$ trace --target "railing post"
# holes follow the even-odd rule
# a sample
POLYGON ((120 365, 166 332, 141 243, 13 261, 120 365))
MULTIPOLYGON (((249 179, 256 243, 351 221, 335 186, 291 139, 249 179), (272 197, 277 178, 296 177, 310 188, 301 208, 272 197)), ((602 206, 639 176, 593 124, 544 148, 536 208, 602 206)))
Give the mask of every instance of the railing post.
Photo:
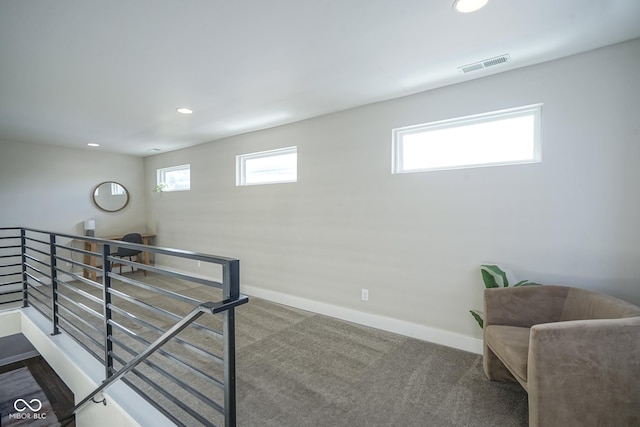
POLYGON ((112 315, 110 306, 111 302, 111 294, 109 290, 111 286, 111 278, 109 274, 111 270, 111 265, 109 260, 110 250, 110 245, 105 243, 103 246, 103 267, 102 271, 103 277, 103 306, 104 328, 105 338, 104 336, 105 366, 105 380, 112 376, 113 361, 112 350, 113 348, 111 339, 112 335, 112 327, 110 322, 112 315))
POLYGON ((51 302, 53 330, 51 335, 56 335, 60 333, 58 325, 59 320, 58 317, 58 307, 57 270, 57 265, 56 238, 54 234, 50 234, 50 268, 52 293, 51 302))
POLYGON ((20 229, 21 243, 22 271, 23 293, 23 308, 29 307, 28 298, 27 272, 26 255, 26 230, 23 228, 20 229))
MULTIPOLYGON (((235 307, 231 307, 223 313, 224 358, 224 391, 225 427, 236 427, 236 363, 235 356, 236 352, 235 335, 235 307)), ((223 266, 223 300, 227 300, 233 298, 239 298, 239 260, 234 260, 223 266)))
POLYGON ((225 293, 224 297, 225 299, 232 298, 238 298, 240 295, 239 260, 231 260, 225 267, 223 282, 224 288, 223 292, 225 293))

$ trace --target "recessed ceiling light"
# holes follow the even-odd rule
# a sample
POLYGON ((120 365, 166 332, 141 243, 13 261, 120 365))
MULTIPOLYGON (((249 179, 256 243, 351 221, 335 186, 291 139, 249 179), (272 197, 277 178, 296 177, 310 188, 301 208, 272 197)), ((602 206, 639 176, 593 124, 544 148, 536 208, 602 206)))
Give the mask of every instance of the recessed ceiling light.
POLYGON ((158 148, 152 148, 147 151, 152 152, 159 152, 162 150, 158 148))
POLYGON ((453 6, 454 10, 461 13, 468 13, 476 11, 480 9, 485 6, 488 2, 488 0, 455 0, 453 6))
POLYGON ((87 145, 91 147, 99 147, 100 145, 101 144, 93 143, 88 143, 87 145))
POLYGON ((182 114, 192 114, 193 112, 194 111, 188 108, 182 107, 181 108, 177 108, 177 112, 178 112, 182 114))

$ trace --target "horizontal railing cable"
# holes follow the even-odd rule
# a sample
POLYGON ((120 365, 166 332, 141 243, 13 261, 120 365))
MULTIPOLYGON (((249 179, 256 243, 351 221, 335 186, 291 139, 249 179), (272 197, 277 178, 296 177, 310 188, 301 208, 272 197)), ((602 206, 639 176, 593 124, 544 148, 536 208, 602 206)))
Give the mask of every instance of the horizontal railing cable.
POLYGON ((202 301, 171 291, 166 290, 153 285, 145 284, 139 281, 121 276, 113 273, 109 273, 112 278, 116 278, 120 281, 142 289, 148 290, 156 294, 165 296, 193 305, 198 305, 202 303, 202 301))
MULTIPOLYGON (((181 318, 181 316, 164 309, 157 307, 139 300, 126 294, 123 292, 113 289, 109 289, 109 293, 113 295, 135 304, 150 311, 160 314, 164 316, 169 319, 176 320, 181 318)), ((207 327, 196 322, 191 326, 202 331, 216 338, 223 338, 222 333, 213 329, 207 327)))
MULTIPOLYGON (((174 337, 176 343, 188 348, 205 357, 211 358, 213 362, 219 363, 223 363, 223 358, 212 353, 190 342, 179 337, 174 337)), ((112 304, 111 309, 115 312, 123 316, 127 317, 134 322, 147 327, 148 329, 161 335, 165 331, 155 326, 154 326, 149 323, 134 317, 125 311, 112 304)), ((123 326, 111 319, 110 320, 112 325, 120 328, 124 328, 123 326)), ((150 343, 141 338, 136 334, 131 337, 144 341, 145 344, 149 345, 150 343)), ((164 350, 159 350, 159 352, 164 352, 164 350)))
MULTIPOLYGON (((65 282, 60 280, 56 280, 56 284, 57 283, 62 286, 63 289, 66 289, 72 292, 92 301, 98 304, 102 304, 102 299, 74 286, 69 285, 65 282)), ((61 296, 64 296, 64 294, 60 293, 61 296)))
MULTIPOLYGON (((47 314, 43 309, 38 307, 37 305, 31 304, 30 303, 30 307, 33 308, 46 318, 50 320, 51 320, 52 317, 51 314, 47 314)), ((40 304, 42 304, 41 301, 40 304)), ((45 307, 47 306, 45 305, 44 305, 45 307)), ((33 299, 33 296, 32 297, 33 299)))
POLYGON ((82 310, 86 313, 89 314, 98 319, 103 319, 103 314, 96 311, 85 304, 80 302, 80 303, 75 301, 71 298, 63 294, 58 294, 59 297, 72 304, 76 307, 82 310))
MULTIPOLYGON (((224 413, 224 409, 217 403, 194 388, 192 386, 181 380, 151 360, 148 359, 143 362, 146 365, 178 385, 203 402, 220 413, 224 413)), ((130 355, 134 356, 138 353, 124 344, 114 339, 114 343, 125 350, 130 355)), ((126 361, 115 354, 113 358, 123 365, 126 365, 126 361)), ((137 374, 139 373, 134 368, 133 372, 137 374)), ((182 407, 183 405, 181 401, 178 405, 182 407)), ((223 384, 221 388, 225 388, 223 384)))
POLYGON ((182 410, 197 420, 204 425, 210 425, 209 421, 197 412, 187 405, 178 400, 170 393, 160 386, 147 376, 142 373, 137 369, 133 368, 133 373, 141 380, 157 392, 164 396, 165 398, 177 406, 182 410))
MULTIPOLYGON (((51 297, 40 290, 36 288, 32 288, 32 290, 38 292, 44 299, 48 299, 51 297)), ((29 296, 37 301, 41 304, 46 306, 47 305, 46 302, 43 301, 38 298, 35 294, 31 293, 30 294, 29 296)))
MULTIPOLYGON (((172 422, 178 427, 185 427, 186 425, 183 421, 183 419, 179 418, 174 412, 168 409, 163 405, 158 403, 158 399, 149 399, 148 402, 159 411, 168 419, 172 422)), ((125 384, 137 393, 142 396, 146 396, 146 392, 141 386, 137 385, 132 381, 125 377, 121 379, 125 384)))
MULTIPOLYGON (((98 336, 102 334, 102 330, 98 327, 86 320, 76 313, 62 304, 62 303, 58 302, 57 306, 66 313, 71 316, 76 320, 95 332, 98 336)), ((85 333, 83 334, 91 338, 90 334, 85 333)), ((58 313, 62 317, 64 317, 62 313, 58 313)), ((101 344, 96 341, 97 345, 101 345, 101 344)))
MULTIPOLYGON (((68 333, 71 338, 86 351, 99 361, 104 363, 104 358, 90 347, 71 331, 74 331, 87 338, 86 334, 71 322, 64 318, 63 316, 58 319, 62 321, 71 329, 69 329, 62 324, 60 325, 61 329, 68 333)), ((96 346, 101 347, 102 343, 96 342, 98 341, 89 337, 89 341, 94 342, 96 346)))

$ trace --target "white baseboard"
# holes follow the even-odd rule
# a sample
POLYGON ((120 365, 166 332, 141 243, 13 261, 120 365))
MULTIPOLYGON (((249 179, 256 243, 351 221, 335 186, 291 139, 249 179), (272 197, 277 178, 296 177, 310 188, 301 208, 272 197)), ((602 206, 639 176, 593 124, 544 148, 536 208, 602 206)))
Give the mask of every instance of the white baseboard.
POLYGON ((347 321, 430 342, 482 355, 483 347, 483 341, 479 339, 444 330, 384 316, 363 312, 290 295, 244 284, 241 288, 241 292, 246 295, 253 296, 277 303, 347 321))
MULTIPOLYGON (((375 328, 426 341, 478 354, 483 354, 483 340, 453 332, 427 326, 389 317, 359 311, 304 298, 265 289, 243 283, 240 287, 240 293, 296 308, 375 328)), ((179 271, 192 276, 210 280, 222 280, 221 278, 203 275, 191 271, 177 270, 172 267, 172 271, 179 271)))

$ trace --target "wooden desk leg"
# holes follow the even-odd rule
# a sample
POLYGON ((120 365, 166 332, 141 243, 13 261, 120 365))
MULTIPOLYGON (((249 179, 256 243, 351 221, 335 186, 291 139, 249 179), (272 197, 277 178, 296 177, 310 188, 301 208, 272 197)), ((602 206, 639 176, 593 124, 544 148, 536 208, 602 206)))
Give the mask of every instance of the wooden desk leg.
MULTIPOLYGON (((91 258, 88 254, 84 254, 83 261, 84 265, 90 265, 90 258, 91 258)), ((90 270, 89 270, 85 268, 83 270, 83 277, 88 278, 90 277, 90 270)), ((90 244, 90 242, 85 241, 84 244, 84 249, 85 251, 89 251, 91 249, 90 244)))
MULTIPOLYGON (((85 253, 83 263, 93 267, 97 267, 96 257, 92 255, 86 254, 85 253)), ((93 270, 88 269, 84 268, 83 271, 83 277, 88 278, 93 281, 96 281, 97 273, 93 270)), ((95 253, 97 250, 97 243, 93 242, 84 242, 84 249, 95 253)))
MULTIPOLYGON (((145 266, 146 265, 150 265, 150 255, 148 251, 144 251, 143 253, 144 255, 143 257, 145 266)), ((149 245, 149 241, 148 237, 143 237, 143 244, 145 245, 149 245)))

